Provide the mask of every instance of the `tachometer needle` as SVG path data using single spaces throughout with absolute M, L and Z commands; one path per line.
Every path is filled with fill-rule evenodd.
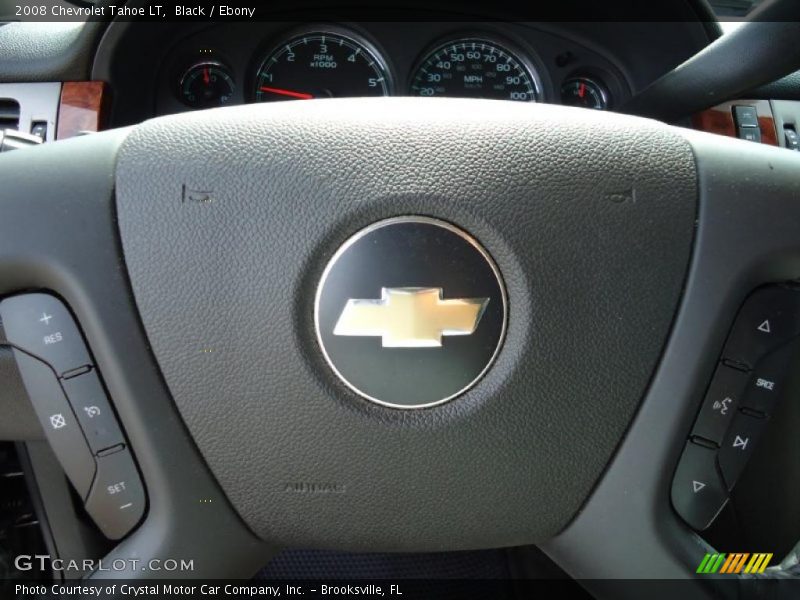
M 313 95 L 311 94 L 299 92 L 294 91 L 285 89 L 262 86 L 260 88 L 261 91 L 290 97 L 300 99 L 313 99 Z

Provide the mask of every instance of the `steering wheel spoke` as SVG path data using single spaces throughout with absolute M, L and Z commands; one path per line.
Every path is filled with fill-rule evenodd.
M 573 574 L 587 579 L 623 577 L 631 573 L 643 578 L 683 578 L 694 572 L 709 546 L 678 517 L 669 502 L 675 468 L 691 430 L 703 395 L 714 372 L 741 305 L 753 290 L 763 285 L 797 281 L 800 276 L 800 204 L 797 200 L 797 183 L 800 161 L 795 153 L 687 130 L 684 134 L 692 146 L 698 170 L 698 223 L 693 255 L 680 307 L 661 361 L 638 412 L 605 475 L 577 517 L 564 532 L 544 546 L 547 552 Z M 604 559 L 601 563 L 584 552 L 591 540 L 604 539 Z M 759 319 L 751 324 L 758 335 L 772 333 L 769 322 Z
M 129 132 L 120 130 L 35 148 L 36 153 L 26 149 L 3 155 L 0 166 L 2 216 L 0 223 L 0 294 L 9 296 L 37 289 L 56 294 L 70 307 L 84 335 L 132 449 L 148 496 L 146 514 L 137 530 L 114 548 L 106 560 L 125 559 L 125 568 L 97 573 L 103 577 L 137 578 L 166 577 L 246 577 L 256 570 L 275 551 L 252 535 L 233 510 L 200 457 L 173 404 L 148 345 L 131 292 L 119 244 L 114 193 L 114 173 L 119 147 Z M 184 560 L 191 568 L 173 571 L 149 571 L 148 560 Z M 65 387 L 78 379 L 58 380 Z M 76 457 L 58 457 L 68 462 Z

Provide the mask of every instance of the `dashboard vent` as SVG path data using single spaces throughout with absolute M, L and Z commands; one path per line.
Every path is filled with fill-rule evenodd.
M 18 129 L 20 116 L 20 108 L 19 103 L 12 99 L 0 98 L 0 130 L 7 129 Z

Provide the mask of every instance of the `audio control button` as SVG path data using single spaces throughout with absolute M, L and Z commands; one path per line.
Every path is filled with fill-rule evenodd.
M 702 531 L 710 525 L 727 502 L 729 496 L 716 468 L 716 450 L 690 442 L 686 444 L 673 480 L 671 496 L 673 505 L 678 514 L 695 530 Z
M 692 436 L 698 436 L 720 445 L 734 415 L 740 404 L 742 395 L 748 380 L 748 374 L 721 364 L 717 369 L 707 392 L 702 406 L 692 431 Z

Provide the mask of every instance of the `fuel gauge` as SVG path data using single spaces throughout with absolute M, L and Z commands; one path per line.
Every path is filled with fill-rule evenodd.
M 218 62 L 203 62 L 194 65 L 185 72 L 180 81 L 180 98 L 187 105 L 193 108 L 208 108 L 222 106 L 229 102 L 235 89 L 235 84 L 228 68 Z
M 566 80 L 563 84 L 561 90 L 562 103 L 566 105 L 601 110 L 607 109 L 609 105 L 609 99 L 608 94 L 604 86 L 598 82 L 587 77 L 573 77 Z

